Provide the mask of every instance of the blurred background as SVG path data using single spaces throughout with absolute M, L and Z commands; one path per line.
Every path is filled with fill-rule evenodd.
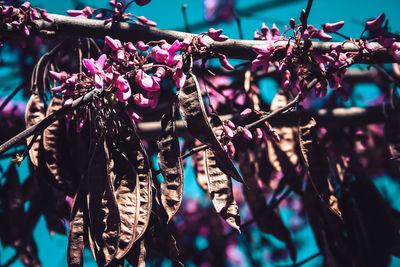
M 176 1 L 154 0 L 150 4 L 140 7 L 133 4 L 127 10 L 136 15 L 142 15 L 157 22 L 159 28 L 186 31 L 188 25 L 191 32 L 196 33 L 207 31 L 211 27 L 223 29 L 225 34 L 232 38 L 239 38 L 238 24 L 231 15 L 229 5 L 233 2 L 236 13 L 240 21 L 244 39 L 252 39 L 255 30 L 260 29 L 262 21 L 270 28 L 274 22 L 282 33 L 290 18 L 298 19 L 300 12 L 307 4 L 307 0 L 204 0 Z M 308 21 L 317 27 L 326 22 L 345 21 L 345 25 L 340 32 L 345 35 L 357 38 L 363 29 L 366 21 L 385 11 L 388 21 L 388 30 L 396 34 L 400 32 L 399 0 L 364 1 L 354 0 L 319 1 L 315 0 Z M 292 263 L 283 243 L 272 236 L 263 233 L 254 226 L 249 226 L 241 235 L 234 233 L 234 241 L 226 250 L 226 266 L 278 266 Z M 204 253 L 211 244 L 206 234 L 192 235 L 187 224 L 196 222 L 207 216 L 211 201 L 204 194 L 195 181 L 192 164 L 186 164 L 185 174 L 184 201 L 181 210 L 193 217 L 178 215 L 176 221 L 178 228 L 188 233 L 186 242 L 192 244 L 194 253 Z M 301 266 L 322 266 L 322 257 L 318 255 L 318 248 L 315 242 L 312 231 L 307 221 L 296 209 L 301 210 L 299 200 L 294 195 L 288 200 L 281 203 L 280 212 L 285 224 L 291 231 L 292 237 L 296 242 L 298 262 L 315 254 L 317 256 Z M 0 96 L 2 102 L 23 80 L 23 72 L 27 70 L 20 65 L 35 65 L 35 59 L 28 56 L 21 61 L 21 52 L 6 43 L 0 51 Z M 41 217 L 34 231 L 34 238 L 37 244 L 39 256 L 43 266 L 67 266 L 66 259 L 67 237 L 56 233 L 50 234 L 46 227 L 45 219 Z M 84 1 L 57 1 L 33 0 L 31 6 L 45 8 L 50 13 L 65 14 L 67 9 L 80 9 L 88 5 L 94 8 L 108 7 L 108 2 L 96 0 Z M 349 101 L 339 104 L 345 107 L 352 106 L 366 106 L 379 101 L 380 91 L 375 84 L 359 84 L 354 89 Z M 400 210 L 400 184 L 383 172 L 374 182 L 383 195 L 395 209 Z M 269 105 L 279 88 L 274 80 L 264 79 L 259 85 L 263 100 Z M 4 112 L 13 112 L 18 116 L 23 116 L 27 98 L 21 91 L 7 107 Z M 0 267 L 15 254 L 14 248 L 0 246 Z M 21 183 L 28 176 L 28 159 L 26 159 L 19 169 Z M 242 223 L 250 219 L 249 210 L 241 200 L 241 211 Z M 96 266 L 88 249 L 85 253 L 85 266 Z M 400 259 L 393 257 L 391 266 L 400 266 Z M 185 25 L 182 9 L 186 3 L 187 25 Z M 162 260 L 157 263 L 163 266 L 172 266 L 168 260 Z M 8 159 L 0 162 L 3 170 L 10 163 Z M 24 266 L 17 260 L 11 266 L 15 267 Z M 343 41 L 341 37 L 333 35 L 334 41 Z M 315 101 L 313 108 L 318 108 L 322 102 Z M 197 266 L 194 262 L 187 261 L 187 266 Z M 231 231 L 224 225 L 226 234 Z M 149 267 L 156 263 L 149 262 Z M 236 189 L 241 186 L 235 183 Z

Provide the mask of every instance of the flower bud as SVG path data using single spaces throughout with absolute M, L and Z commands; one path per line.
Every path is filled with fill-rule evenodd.
M 246 117 L 252 113 L 252 110 L 250 108 L 246 108 L 245 110 L 240 113 L 241 118 L 242 117 Z
M 385 19 L 385 13 L 380 14 L 375 20 L 369 21 L 366 23 L 366 27 L 365 28 L 370 31 L 373 31 L 379 29 L 383 23 Z
M 344 21 L 338 21 L 340 22 L 332 23 L 327 23 L 323 24 L 323 27 L 322 25 L 324 31 L 328 33 L 333 33 L 337 31 L 343 27 L 344 23 Z

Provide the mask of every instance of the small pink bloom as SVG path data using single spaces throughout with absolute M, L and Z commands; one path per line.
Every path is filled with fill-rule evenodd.
M 236 128 L 234 123 L 230 120 L 226 120 L 227 126 L 231 128 L 231 129 L 235 129 Z
M 122 44 L 121 44 L 120 40 L 111 38 L 112 37 L 106 36 L 105 39 L 105 43 L 114 51 L 116 51 L 122 48 Z
M 125 58 L 125 54 L 123 50 L 121 49 L 117 51 L 117 61 L 119 62 L 123 62 Z
M 138 41 L 136 45 L 140 51 L 144 52 L 148 50 L 149 49 L 149 45 L 146 44 L 142 41 Z
M 261 129 L 260 128 L 256 128 L 256 142 L 259 143 L 260 143 L 263 137 L 263 133 Z
M 132 42 L 127 42 L 125 46 L 128 51 L 133 54 L 137 52 L 136 48 L 135 47 Z
M 154 46 L 152 49 L 152 55 L 154 59 L 158 62 L 164 62 L 168 57 L 169 53 L 166 51 L 162 49 L 158 46 Z
M 219 57 L 220 64 L 227 70 L 234 70 L 234 68 L 228 61 L 226 56 L 221 54 Z
M 40 11 L 41 15 L 43 18 L 45 20 L 49 22 L 53 22 L 53 18 L 51 17 L 50 16 L 45 9 L 41 9 Z
M 102 10 L 94 17 L 97 19 L 104 19 L 106 16 L 106 11 Z
M 55 93 L 61 92 L 63 91 L 66 85 L 65 83 L 64 83 L 60 85 L 52 88 L 51 89 L 52 92 L 57 92 Z
M 125 91 L 127 92 L 122 92 L 121 90 L 117 90 L 115 94 L 115 95 L 117 98 L 119 102 L 124 102 L 128 101 L 131 96 L 131 90 Z
M 227 138 L 232 139 L 234 136 L 234 134 L 231 128 L 226 126 L 224 128 L 225 133 Z
M 141 70 L 137 70 L 136 72 L 135 81 L 139 84 L 142 89 L 152 92 L 160 90 L 160 86 L 157 81 L 154 80 L 154 78 Z
M 230 142 L 227 144 L 228 156 L 232 161 L 234 158 L 235 152 L 235 148 L 232 142 Z
M 57 72 L 53 71 L 49 71 L 50 77 L 57 81 L 61 82 L 65 81 L 68 77 L 67 73 L 65 71 Z
M 36 9 L 32 8 L 34 9 L 31 9 L 31 16 L 32 20 L 36 20 L 40 18 L 39 14 Z
M 344 21 L 338 21 L 340 22 L 332 23 L 327 23 L 323 24 L 323 30 L 327 33 L 333 33 L 337 31 L 343 27 L 344 23 Z
M 322 30 L 319 30 L 316 36 L 319 40 L 324 41 L 326 42 L 331 40 L 332 38 L 333 37 L 327 34 Z
M 30 34 L 30 32 L 26 25 L 24 25 L 24 34 L 27 36 L 31 35 Z
M 373 31 L 379 29 L 383 23 L 385 19 L 385 13 L 380 14 L 375 20 L 369 21 L 366 23 L 366 27 L 365 28 L 370 31 Z
M 221 35 L 217 37 L 213 40 L 220 42 L 223 42 L 229 39 L 229 37 L 225 35 Z
M 221 35 L 223 30 L 221 29 L 215 30 L 217 29 L 211 28 L 208 31 L 208 36 L 213 39 L 214 39 Z
M 251 132 L 246 128 L 242 128 L 242 133 L 244 137 L 248 140 L 252 140 L 253 137 Z
M 160 79 L 162 79 L 165 75 L 166 72 L 164 68 L 162 67 L 158 67 L 156 73 L 155 71 L 154 76 Z
M 252 113 L 252 110 L 250 108 L 246 108 L 245 110 L 240 113 L 241 118 L 242 117 L 246 117 Z
M 153 27 L 157 26 L 157 23 L 148 19 L 147 18 L 143 16 L 140 16 L 136 18 L 140 21 L 140 22 L 149 26 Z
M 95 63 L 92 59 L 83 59 L 82 63 L 86 68 L 94 77 L 94 81 L 97 88 L 102 88 L 103 86 L 103 78 L 104 74 L 103 69 L 107 59 L 107 56 L 103 53 Z
M 177 69 L 175 73 L 173 74 L 172 78 L 175 82 L 176 85 L 178 89 L 181 89 L 184 85 L 186 80 L 186 76 L 183 72 L 182 69 Z
M 174 42 L 168 50 L 168 52 L 172 52 L 174 53 L 176 52 L 181 48 L 182 44 L 179 40 L 178 40 L 174 41 Z
M 203 39 L 205 38 L 199 37 L 198 38 L 199 44 L 204 47 L 208 47 L 209 46 L 208 43 Z
M 68 106 L 67 107 L 72 105 L 73 103 L 73 98 L 69 98 L 64 101 L 64 106 Z
M 31 7 L 31 3 L 27 1 L 23 3 L 20 7 L 21 10 L 26 11 Z
M 134 95 L 134 100 L 135 104 L 136 104 L 141 107 L 149 107 L 154 108 L 157 106 L 158 102 L 158 98 L 153 99 L 149 98 L 147 98 L 140 93 L 138 93 Z

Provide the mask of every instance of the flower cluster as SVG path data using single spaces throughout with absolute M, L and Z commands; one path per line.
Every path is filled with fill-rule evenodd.
M 189 36 L 181 42 L 177 40 L 171 44 L 164 40 L 145 43 L 141 40 L 135 44 L 128 42 L 124 44 L 119 40 L 106 36 L 104 43 L 103 53 L 97 60 L 90 58 L 83 58 L 82 63 L 88 72 L 69 74 L 63 71 L 60 72 L 50 71 L 50 76 L 59 84 L 50 90 L 55 93 L 61 93 L 64 97 L 64 106 L 70 106 L 76 98 L 87 93 L 95 87 L 102 88 L 105 92 L 109 93 L 112 99 L 125 104 L 126 110 L 135 120 L 142 118 L 133 111 L 135 106 L 155 108 L 158 103 L 160 95 L 162 79 L 167 75 L 174 81 L 178 89 L 182 88 L 186 80 L 186 76 L 183 70 L 183 62 L 185 54 L 205 48 L 207 45 L 205 42 L 199 41 L 204 35 L 208 35 L 216 41 L 223 41 L 228 38 L 222 34 L 222 30 L 210 29 L 208 32 L 198 36 Z M 217 54 L 224 68 L 234 69 L 222 54 Z
M 94 9 L 88 6 L 81 10 L 68 10 L 67 14 L 71 16 L 91 19 L 94 13 L 98 13 L 94 18 L 101 19 L 105 19 L 105 21 L 124 22 L 128 21 L 132 21 L 135 23 L 140 25 L 155 26 L 158 24 L 150 20 L 143 16 L 137 16 L 130 13 L 125 13 L 126 10 L 131 3 L 136 2 L 137 5 L 142 6 L 147 4 L 152 0 L 140 0 L 132 1 L 125 5 L 121 2 L 114 0 L 110 0 L 109 3 L 113 9 L 108 9 L 104 8 Z
M 325 42 L 333 38 L 327 33 L 333 33 L 339 30 L 344 26 L 344 22 L 340 21 L 335 23 L 326 23 L 322 25 L 322 29 L 318 29 L 312 25 L 305 27 L 302 23 L 297 25 L 295 20 L 291 19 L 289 23 L 290 27 L 280 36 L 279 29 L 274 25 L 270 30 L 264 23 L 260 31 L 256 31 L 254 37 L 257 40 L 265 40 L 265 43 L 253 47 L 253 51 L 257 53 L 257 57 L 252 62 L 252 71 L 256 70 L 260 67 L 267 71 L 272 62 L 278 72 L 282 73 L 282 86 L 285 90 L 292 86 L 307 94 L 310 90 L 309 85 L 316 77 L 318 81 L 313 87 L 315 90 L 315 95 L 324 97 L 327 92 L 328 86 L 342 95 L 343 99 L 347 101 L 347 96 L 342 84 L 343 79 L 348 67 L 355 63 L 355 59 L 363 54 L 360 53 L 365 49 L 369 53 L 375 52 L 369 43 L 374 40 L 387 49 L 396 60 L 400 60 L 400 48 L 393 37 L 379 36 L 369 41 L 364 40 L 359 41 L 351 40 L 347 40 L 341 45 L 331 45 L 329 53 L 324 53 L 313 47 L 311 40 L 314 39 Z M 374 31 L 380 28 L 385 19 L 385 15 L 382 14 L 375 19 L 366 23 L 365 31 Z M 343 46 L 347 41 L 358 47 L 360 52 L 343 52 Z M 282 60 L 274 61 L 274 57 L 278 50 L 283 50 L 284 54 Z M 291 30 L 293 36 L 286 38 L 285 34 Z M 276 41 L 287 41 L 287 45 L 282 45 L 282 42 L 278 43 Z
M 9 23 L 13 27 L 23 30 L 26 36 L 30 35 L 29 27 L 33 24 L 35 20 L 37 20 L 41 18 L 51 23 L 53 20 L 48 14 L 45 9 L 31 7 L 31 2 L 23 2 L 18 9 L 11 6 L 7 6 L 0 4 L 0 18 L 1 23 Z

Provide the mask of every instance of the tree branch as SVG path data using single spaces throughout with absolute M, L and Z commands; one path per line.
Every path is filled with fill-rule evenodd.
M 332 128 L 355 127 L 359 127 L 368 124 L 379 123 L 383 123 L 392 110 L 390 105 L 366 107 L 337 108 L 330 110 L 326 109 L 322 109 L 314 111 L 310 111 L 311 114 L 316 120 L 321 127 Z M 301 112 L 297 111 L 292 111 L 283 114 L 277 115 L 269 119 L 268 121 L 273 127 L 292 126 L 296 126 Z M 147 139 L 153 139 L 158 137 L 162 129 L 161 128 L 160 122 L 142 122 L 138 124 L 138 126 L 142 136 Z M 178 135 L 185 136 L 189 134 L 186 127 L 184 125 L 183 121 L 176 121 L 176 128 Z M 223 120 L 229 119 L 235 121 L 239 116 L 230 114 L 219 116 Z
M 168 30 L 152 27 L 141 26 L 136 24 L 123 22 L 106 22 L 101 20 L 85 19 L 54 14 L 49 14 L 55 21 L 49 22 L 40 19 L 35 21 L 37 25 L 36 29 L 31 29 L 31 33 L 51 35 L 52 34 L 64 37 L 88 37 L 104 39 L 106 35 L 125 41 L 132 41 L 136 42 L 141 40 L 145 42 L 163 39 L 171 43 L 177 40 L 183 40 L 185 36 L 193 34 L 184 32 Z M 252 46 L 262 44 L 266 41 L 258 40 L 245 40 L 229 39 L 224 42 L 215 42 L 207 37 L 206 40 L 210 45 L 211 49 L 217 52 L 224 54 L 229 58 L 242 59 L 255 59 L 256 53 L 252 51 Z M 360 59 L 360 63 L 387 63 L 395 61 L 386 48 L 382 48 L 377 42 L 371 42 L 371 48 L 376 50 L 369 59 Z M 4 24 L 0 26 L 0 35 L 11 38 L 18 36 L 23 36 L 23 32 L 13 27 L 9 24 Z M 333 44 L 343 44 L 340 42 L 313 42 L 313 47 L 323 52 L 330 52 L 330 46 Z M 349 42 L 344 44 L 342 52 L 358 52 L 358 48 L 353 44 Z M 285 56 L 285 52 L 283 48 L 275 53 L 275 60 L 281 59 Z M 286 46 L 287 41 L 277 41 L 275 45 Z
M 4 143 L 0 146 L 0 155 L 19 143 L 23 141 L 28 137 L 38 133 L 45 129 L 54 122 L 64 115 L 70 111 L 83 104 L 89 103 L 91 101 L 97 98 L 103 91 L 103 89 L 94 89 L 85 95 L 80 97 L 76 99 L 70 107 L 64 107 L 52 114 L 43 119 L 42 121 L 21 132 L 9 140 Z

